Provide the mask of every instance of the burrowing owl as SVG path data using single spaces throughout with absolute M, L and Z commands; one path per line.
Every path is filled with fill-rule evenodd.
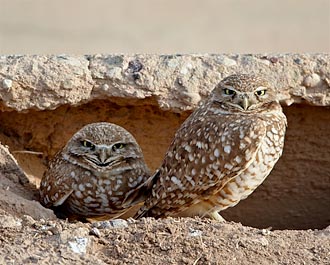
M 123 128 L 117 125 L 103 122 L 86 125 L 71 138 L 63 149 L 54 157 L 45 173 L 40 186 L 41 203 L 46 207 L 53 208 L 59 217 L 67 217 L 70 219 L 78 219 L 82 220 L 90 218 L 101 219 L 115 218 L 122 215 L 132 207 L 140 202 L 139 198 L 135 200 L 134 195 L 130 194 L 137 186 L 146 181 L 150 174 L 149 170 L 145 163 L 141 149 L 132 135 Z M 130 200 L 126 199 L 129 194 Z
M 149 216 L 157 217 L 176 216 L 208 216 L 217 220 L 223 220 L 218 212 L 235 205 L 254 191 L 265 179 L 269 174 L 282 153 L 286 126 L 286 118 L 277 99 L 275 90 L 270 87 L 267 81 L 258 76 L 240 74 L 227 77 L 216 86 L 209 97 L 183 124 L 176 134 L 168 150 L 161 166 L 154 176 L 145 184 L 151 189 L 149 197 L 136 217 Z

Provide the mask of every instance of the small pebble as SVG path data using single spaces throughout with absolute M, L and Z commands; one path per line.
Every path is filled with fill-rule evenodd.
M 104 91 L 108 91 L 109 89 L 109 85 L 108 84 L 104 84 L 103 83 L 102 88 Z
M 307 87 L 313 87 L 317 86 L 320 82 L 321 81 L 321 77 L 317 74 L 314 73 L 308 76 L 304 79 L 304 85 Z
M 133 60 L 129 62 L 128 67 L 128 71 L 132 73 L 135 73 L 141 71 L 143 68 L 143 66 L 141 62 L 137 59 L 135 60 Z
M 23 215 L 22 220 L 25 226 L 26 225 L 32 225 L 36 222 L 31 216 L 27 215 Z
M 201 236 L 202 235 L 202 231 L 201 230 L 197 230 L 190 228 L 189 231 L 188 236 L 193 237 Z
M 3 88 L 4 88 L 9 90 L 12 86 L 13 81 L 9 79 L 4 79 L 2 82 L 2 84 Z
M 109 221 L 113 229 L 114 228 L 121 228 L 128 227 L 128 224 L 126 220 L 120 219 L 113 219 L 115 220 L 111 220 Z
M 269 62 L 276 63 L 280 60 L 276 57 L 272 57 L 268 59 L 271 61 Z
M 98 228 L 94 227 L 92 229 L 91 227 L 90 234 L 91 235 L 93 235 L 99 238 L 100 236 L 101 238 L 101 234 Z
M 43 108 L 48 109 L 51 105 L 51 103 L 46 101 L 47 102 L 43 102 L 42 105 Z
M 100 229 L 115 228 L 123 228 L 128 227 L 128 222 L 126 220 L 120 219 L 116 219 L 112 220 L 108 220 L 106 221 L 94 222 L 92 226 Z
M 267 229 L 263 229 L 258 232 L 263 235 L 264 235 L 264 236 L 272 234 L 271 233 L 271 231 Z
M 80 238 L 75 238 L 74 241 L 69 241 L 68 243 L 71 249 L 74 253 L 81 254 L 85 254 L 87 250 L 88 242 L 88 238 L 83 237 L 83 238 L 78 237 Z

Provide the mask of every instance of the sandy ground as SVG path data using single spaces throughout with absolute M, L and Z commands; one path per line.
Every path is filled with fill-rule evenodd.
M 0 262 L 8 264 L 129 264 L 330 264 L 330 229 L 322 231 L 272 231 L 249 228 L 235 223 L 218 223 L 213 221 L 197 219 L 171 219 L 160 220 L 148 219 L 123 221 L 119 220 L 94 224 L 86 224 L 80 223 L 72 224 L 62 221 L 36 221 L 27 216 L 18 219 L 2 214 L 0 218 L 0 227 L 1 255 Z

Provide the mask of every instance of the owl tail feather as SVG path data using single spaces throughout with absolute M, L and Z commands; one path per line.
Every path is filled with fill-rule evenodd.
M 157 180 L 160 174 L 159 169 L 155 174 L 148 179 L 143 183 L 136 188 L 128 192 L 123 202 L 123 207 L 128 207 L 137 204 L 141 202 L 145 202 L 151 195 L 151 191 L 154 184 Z M 138 212 L 134 217 L 135 219 L 143 217 L 146 217 L 146 213 L 148 212 L 148 209 L 144 204 Z

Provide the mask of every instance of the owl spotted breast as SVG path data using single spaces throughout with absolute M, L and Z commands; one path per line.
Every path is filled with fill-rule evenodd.
M 136 217 L 151 216 L 156 218 L 170 216 L 208 216 L 217 220 L 223 220 L 219 212 L 233 206 L 251 194 L 267 177 L 282 154 L 286 124 L 286 118 L 276 97 L 276 91 L 270 87 L 267 81 L 258 76 L 242 74 L 230 76 L 221 81 L 211 93 L 208 99 L 186 120 L 176 134 L 166 154 L 161 166 L 154 176 L 143 185 L 149 192 L 149 196 Z
M 149 178 L 150 174 L 139 145 L 131 134 L 123 128 L 114 124 L 102 122 L 87 125 L 80 130 L 70 139 L 66 145 L 50 162 L 49 166 L 42 179 L 40 186 L 40 199 L 42 204 L 47 207 L 53 208 L 58 217 L 83 220 L 90 218 L 101 219 L 107 219 L 119 217 L 142 201 L 138 198 L 134 197 L 134 189 Z M 130 200 L 126 200 L 129 194 Z

